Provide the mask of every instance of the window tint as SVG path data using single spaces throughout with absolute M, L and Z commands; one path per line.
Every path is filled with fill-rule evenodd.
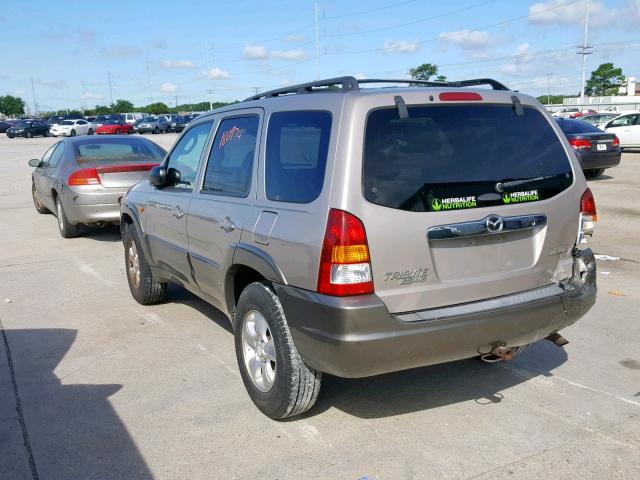
M 98 138 L 92 135 L 92 137 L 74 142 L 77 163 L 81 165 L 87 163 L 94 163 L 98 162 L 102 163 L 123 162 L 127 161 L 143 163 L 160 163 L 165 155 L 165 151 L 153 143 L 143 138 L 112 138 L 106 137 Z
M 558 123 L 560 127 L 565 134 L 592 133 L 598 132 L 602 133 L 602 131 L 594 126 L 581 120 L 563 119 L 559 119 Z
M 250 190 L 259 121 L 257 116 L 229 118 L 222 120 L 218 129 L 211 149 L 204 180 L 203 190 L 217 194 L 238 197 L 246 197 Z
M 196 126 L 187 131 L 177 144 L 171 153 L 167 164 L 167 168 L 174 168 L 181 172 L 181 180 L 177 187 L 191 187 L 195 181 L 196 176 L 200 159 L 205 146 L 212 126 L 212 122 L 207 122 Z
M 399 119 L 397 107 L 371 111 L 366 126 L 363 168 L 363 192 L 366 199 L 376 204 L 408 211 L 435 211 L 496 205 L 549 198 L 570 185 L 572 181 L 572 170 L 566 153 L 557 135 L 543 115 L 535 109 L 524 107 L 524 116 L 516 116 L 512 105 L 448 105 L 446 106 L 408 107 L 409 119 Z M 497 183 L 513 180 L 534 179 L 539 177 L 545 178 L 504 188 L 501 196 L 495 195 Z
M 65 151 L 66 148 L 64 143 L 63 142 L 59 142 L 55 150 L 51 155 L 49 162 L 50 167 L 56 167 L 60 162 L 64 155 Z
M 52 155 L 57 146 L 58 146 L 59 142 L 58 142 L 48 149 L 42 158 L 41 162 L 47 164 L 49 164 Z
M 291 111 L 272 113 L 269 122 L 266 150 L 266 195 L 270 200 L 297 203 L 308 203 L 316 199 L 320 194 L 323 186 L 331 128 L 331 113 L 324 111 Z
M 621 117 L 620 117 L 613 120 L 610 125 L 607 126 L 611 127 L 617 127 L 634 125 L 636 123 L 637 115 L 629 115 Z

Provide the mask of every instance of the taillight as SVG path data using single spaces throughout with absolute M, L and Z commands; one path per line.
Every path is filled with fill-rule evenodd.
M 616 147 L 620 145 L 620 142 L 618 137 L 614 135 L 613 144 L 614 147 Z
M 569 140 L 569 142 L 572 147 L 577 150 L 582 149 L 589 149 L 591 148 L 591 144 L 590 140 L 586 139 L 577 139 L 573 138 Z
M 473 92 L 443 92 L 439 94 L 439 101 L 482 101 L 483 99 L 481 95 L 477 93 Z
M 319 293 L 336 296 L 342 296 L 368 294 L 374 292 L 369 252 L 366 234 L 363 224 L 358 218 L 348 212 L 336 209 L 330 209 L 321 255 L 317 289 Z
M 595 200 L 591 191 L 588 187 L 581 197 L 580 206 L 580 219 L 577 243 L 586 243 L 586 236 L 592 236 L 593 234 L 595 223 L 597 220 L 597 214 Z
M 74 186 L 87 185 L 100 185 L 101 183 L 98 173 L 97 168 L 88 168 L 84 169 L 81 169 L 74 172 L 69 176 L 67 181 L 68 185 Z

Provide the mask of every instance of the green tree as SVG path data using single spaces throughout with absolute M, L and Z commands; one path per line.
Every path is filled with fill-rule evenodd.
M 0 112 L 8 116 L 14 116 L 23 115 L 25 111 L 25 102 L 21 98 L 16 96 L 7 95 L 5 96 L 0 96 Z
M 119 99 L 112 105 L 112 109 L 114 113 L 123 113 L 130 112 L 134 111 L 134 107 L 133 103 L 127 100 Z
M 552 95 L 548 96 L 546 95 L 542 95 L 538 97 L 537 96 L 538 102 L 539 101 L 544 104 L 551 104 L 555 105 L 558 104 L 562 104 L 565 97 L 564 95 Z
M 95 115 L 101 115 L 108 114 L 112 113 L 110 108 L 108 106 L 100 105 L 96 105 L 92 113 Z
M 409 74 L 413 80 L 419 80 L 428 81 L 432 77 L 438 75 L 438 69 L 436 65 L 428 63 L 426 63 L 418 66 L 409 70 Z
M 614 95 L 618 93 L 619 87 L 624 85 L 626 81 L 621 68 L 615 68 L 613 63 L 604 63 L 591 73 L 591 77 L 586 83 L 585 94 L 589 96 L 595 96 Z
M 165 103 L 161 102 L 157 102 L 150 104 L 143 108 L 143 110 L 147 113 L 154 114 L 158 114 L 167 113 L 171 110 L 170 109 Z
M 439 75 L 436 77 L 436 81 L 443 82 L 447 81 L 447 77 L 444 75 Z

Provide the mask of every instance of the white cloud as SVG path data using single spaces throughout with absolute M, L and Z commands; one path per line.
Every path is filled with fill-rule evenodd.
M 207 78 L 213 80 L 226 79 L 230 79 L 229 71 L 215 67 L 208 70 L 203 71 L 202 73 L 198 75 L 198 78 Z
M 87 92 L 81 95 L 81 99 L 90 100 L 102 100 L 106 97 L 104 95 L 91 92 Z
M 174 84 L 169 82 L 165 82 L 160 86 L 160 90 L 165 93 L 173 93 L 177 90 L 177 86 Z
M 484 58 L 488 56 L 487 50 L 493 43 L 493 39 L 489 32 L 469 30 L 464 30 L 445 32 L 441 33 L 438 38 L 445 49 L 449 45 L 455 45 L 463 49 L 464 53 L 471 58 Z
M 531 62 L 533 58 L 530 52 L 530 46 L 528 43 L 524 43 L 516 47 L 515 58 L 502 65 L 500 69 L 503 74 L 513 76 L 529 76 L 535 69 Z
M 242 53 L 244 58 L 249 60 L 253 60 L 268 59 L 268 53 L 266 47 L 259 45 L 245 44 L 244 48 Z
M 306 57 L 306 53 L 304 49 L 299 48 L 297 49 L 288 50 L 280 51 L 274 51 L 271 53 L 271 57 L 280 59 L 289 60 L 300 60 Z
M 413 41 L 400 40 L 386 39 L 383 45 L 383 49 L 384 53 L 405 53 L 409 54 L 414 53 L 419 49 L 421 43 L 417 39 Z
M 360 80 L 368 79 L 367 78 L 367 76 L 362 73 L 358 73 L 353 76 L 357 79 Z
M 529 21 L 534 24 L 543 25 L 583 25 L 585 17 L 585 3 L 581 1 L 569 0 L 547 0 L 547 1 L 536 3 L 529 7 Z M 590 26 L 595 27 L 611 26 L 616 23 L 619 18 L 624 17 L 618 9 L 612 8 L 608 8 L 600 1 L 591 0 L 589 4 L 589 20 Z M 633 10 L 633 6 L 634 2 L 628 2 L 629 9 Z M 637 7 L 639 2 L 635 2 Z
M 293 34 L 295 35 L 290 35 L 284 38 L 283 41 L 286 42 L 303 42 L 306 38 L 304 35 L 300 34 Z
M 45 79 L 43 80 L 39 80 L 34 83 L 36 83 L 40 85 L 52 88 L 63 88 L 67 85 L 66 81 L 62 80 L 55 80 Z
M 138 48 L 125 46 L 117 46 L 104 49 L 101 51 L 102 55 L 111 58 L 123 58 L 132 57 L 137 55 L 141 52 Z
M 192 61 L 186 60 L 164 60 L 159 63 L 160 67 L 167 69 L 190 69 L 195 67 Z

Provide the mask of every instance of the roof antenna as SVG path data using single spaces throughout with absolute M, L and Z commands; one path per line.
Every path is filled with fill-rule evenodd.
M 397 108 L 400 119 L 404 120 L 409 118 L 408 110 L 406 105 L 402 97 L 403 96 L 398 95 L 393 97 Z
M 514 95 L 511 98 L 513 105 L 513 107 L 517 116 L 524 116 L 524 110 L 522 105 L 518 97 Z

